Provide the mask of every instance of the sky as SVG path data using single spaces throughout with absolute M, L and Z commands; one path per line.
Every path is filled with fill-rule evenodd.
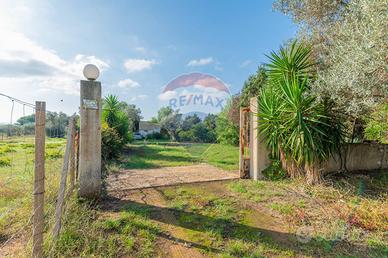
M 144 0 L 110 1 L 88 0 L 77 1 L 73 0 L 0 0 L 0 92 L 30 103 L 37 101 L 46 101 L 48 111 L 60 111 L 70 114 L 78 112 L 79 102 L 79 81 L 83 79 L 82 70 L 85 64 L 92 63 L 99 67 L 103 96 L 114 94 L 122 100 L 140 107 L 145 120 L 152 118 L 161 106 L 160 95 L 168 82 L 180 75 L 195 72 L 206 73 L 222 80 L 228 87 L 232 94 L 238 93 L 247 77 L 256 71 L 258 65 L 266 62 L 265 54 L 277 49 L 282 43 L 295 36 L 297 29 L 290 19 L 278 12 L 272 10 L 272 1 L 206 0 Z M 9 123 L 11 119 L 12 102 L 8 99 L 0 96 L 0 123 Z M 15 103 L 12 114 L 12 122 L 24 114 L 30 114 L 32 110 Z

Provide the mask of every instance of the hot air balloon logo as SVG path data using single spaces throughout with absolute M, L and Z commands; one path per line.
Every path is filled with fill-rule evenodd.
M 198 73 L 191 73 L 187 74 L 184 74 L 177 77 L 172 80 L 164 87 L 163 91 L 159 96 L 163 106 L 169 106 L 174 110 L 179 109 L 182 114 L 190 114 L 195 113 L 201 117 L 203 117 L 210 113 L 215 114 L 220 112 L 225 105 L 227 100 L 230 96 L 230 92 L 227 86 L 220 79 L 208 74 Z

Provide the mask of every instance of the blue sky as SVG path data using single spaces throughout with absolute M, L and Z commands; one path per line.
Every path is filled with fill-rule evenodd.
M 2 36 L 0 43 L 0 92 L 31 102 L 38 100 L 47 101 L 48 110 L 63 111 L 69 114 L 77 111 L 79 104 L 79 81 L 82 77 L 82 67 L 87 63 L 94 63 L 102 69 L 100 79 L 103 86 L 103 96 L 111 93 L 119 95 L 120 99 L 135 104 L 141 108 L 144 116 L 147 120 L 154 115 L 160 106 L 158 97 L 165 85 L 172 79 L 178 75 L 195 71 L 211 74 L 221 79 L 229 86 L 232 93 L 239 92 L 245 79 L 256 70 L 257 66 L 266 60 L 264 55 L 273 49 L 277 49 L 283 42 L 295 35 L 297 29 L 288 18 L 281 14 L 272 10 L 272 1 L 202 0 L 184 1 L 173 0 L 159 1 L 153 0 L 139 1 L 87 1 L 3 0 L 0 4 L 0 32 Z M 10 102 L 0 97 L 0 122 L 9 122 Z M 22 116 L 22 108 L 15 106 L 14 117 Z

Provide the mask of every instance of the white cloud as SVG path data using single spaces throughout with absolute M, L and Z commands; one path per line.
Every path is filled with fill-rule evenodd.
M 174 97 L 177 96 L 177 92 L 175 91 L 167 91 L 165 92 L 160 94 L 158 97 L 160 100 L 169 100 L 169 99 Z
M 135 88 L 140 87 L 140 84 L 137 82 L 129 78 L 127 79 L 121 80 L 118 82 L 118 86 L 122 88 Z
M 248 66 L 253 62 L 250 60 L 246 60 L 242 62 L 240 66 L 241 67 L 243 68 Z
M 196 60 L 195 59 L 188 61 L 190 62 L 186 65 L 189 66 L 202 66 L 210 64 L 214 62 L 215 60 L 214 61 L 213 57 L 206 57 L 208 58 L 203 58 Z
M 93 63 L 98 66 L 101 71 L 108 69 L 109 65 L 104 61 L 94 56 L 77 55 L 71 60 L 64 60 L 53 50 L 43 47 L 36 42 L 26 37 L 24 34 L 4 29 L 0 29 L 0 34 L 2 39 L 0 42 L 0 83 L 12 79 L 14 85 L 21 87 L 26 84 L 33 85 L 36 89 L 54 90 L 67 94 L 79 94 L 78 80 L 83 79 L 82 70 L 85 64 L 89 63 Z
M 145 47 L 137 46 L 139 47 L 135 47 L 135 51 L 136 51 L 143 54 L 147 53 L 147 49 Z
M 157 64 L 157 61 L 152 59 L 153 60 L 141 59 L 126 59 L 124 63 L 124 66 L 126 70 L 128 73 L 139 72 L 144 70 L 149 69 L 154 65 Z
M 148 98 L 148 95 L 142 94 L 135 96 L 131 98 L 131 102 L 133 102 L 139 100 L 144 100 Z

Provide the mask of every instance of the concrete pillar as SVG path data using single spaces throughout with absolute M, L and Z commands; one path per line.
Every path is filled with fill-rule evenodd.
M 251 179 L 258 180 L 264 178 L 262 171 L 270 165 L 270 161 L 268 156 L 269 152 L 266 147 L 265 143 L 261 137 L 258 132 L 258 117 L 257 115 L 259 110 L 258 105 L 258 101 L 257 97 L 255 97 L 250 99 L 250 158 L 250 162 L 249 175 Z
M 87 198 L 97 198 L 100 196 L 101 188 L 101 109 L 101 83 L 97 81 L 89 81 L 81 80 L 80 113 L 80 129 L 79 152 L 79 196 Z

